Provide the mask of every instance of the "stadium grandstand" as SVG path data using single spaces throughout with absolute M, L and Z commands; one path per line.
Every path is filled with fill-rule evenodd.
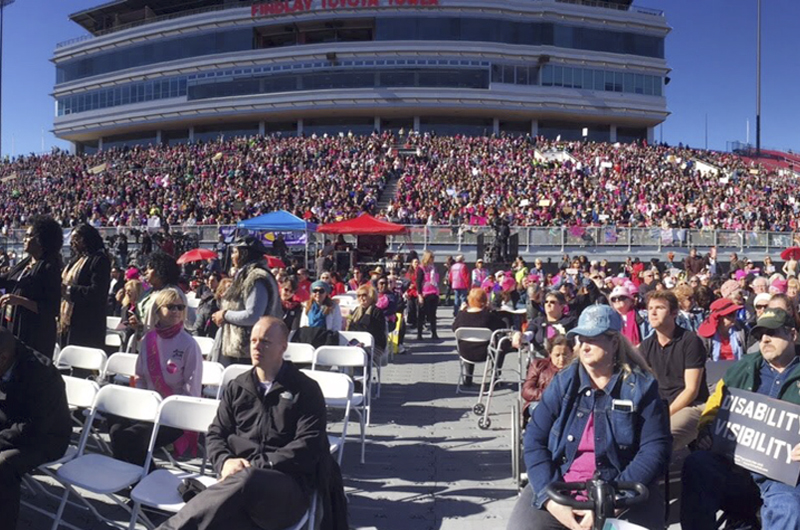
M 228 137 L 280 132 L 285 135 L 410 130 L 448 135 L 527 134 L 553 139 L 616 142 L 653 139 L 653 129 L 668 116 L 664 86 L 669 81 L 664 42 L 670 30 L 663 12 L 632 6 L 630 1 L 533 0 L 529 1 L 471 0 L 288 0 L 266 3 L 202 0 L 116 0 L 70 16 L 88 34 L 58 45 L 52 58 L 56 69 L 54 133 L 83 153 L 121 145 L 173 144 Z

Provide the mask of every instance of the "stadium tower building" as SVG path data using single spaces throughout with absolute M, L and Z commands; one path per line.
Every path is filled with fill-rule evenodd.
M 327 133 L 409 129 L 447 134 L 531 133 L 553 138 L 622 142 L 653 137 L 653 129 L 668 116 L 664 89 L 669 71 L 665 59 L 665 39 L 670 29 L 662 12 L 631 6 L 631 1 L 545 0 L 278 0 L 263 2 L 220 0 L 117 0 L 71 15 L 71 19 L 88 31 L 87 35 L 57 45 L 53 58 L 56 68 L 54 132 L 59 138 L 73 142 L 78 153 L 114 146 L 206 140 L 223 135 Z

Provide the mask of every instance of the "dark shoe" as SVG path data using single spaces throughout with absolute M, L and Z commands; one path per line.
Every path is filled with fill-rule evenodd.
M 435 332 L 432 336 L 432 340 L 440 340 L 438 335 Z

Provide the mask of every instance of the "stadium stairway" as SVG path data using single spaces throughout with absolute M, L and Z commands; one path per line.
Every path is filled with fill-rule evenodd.
M 397 189 L 399 182 L 399 178 L 390 178 L 382 192 L 376 206 L 376 212 L 385 211 L 388 207 L 389 203 L 395 198 Z

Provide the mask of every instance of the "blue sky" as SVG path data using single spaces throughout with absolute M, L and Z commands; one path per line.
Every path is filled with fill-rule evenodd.
M 755 143 L 756 0 L 635 0 L 635 4 L 665 10 L 672 31 L 666 42 L 668 64 L 672 68 L 671 81 L 666 90 L 671 115 L 663 125 L 663 132 L 656 128 L 656 137 L 675 145 L 679 142 L 697 147 L 705 147 L 705 120 L 708 115 L 708 148 L 725 150 L 727 140 L 746 141 L 747 120 L 750 120 L 750 142 Z M 83 34 L 83 29 L 67 19 L 70 13 L 100 4 L 105 0 L 19 0 L 5 9 L 3 72 L 2 153 L 16 155 L 33 152 L 48 150 L 54 145 L 68 146 L 51 135 L 55 102 L 50 95 L 55 79 L 55 69 L 50 59 L 57 43 Z M 795 0 L 762 0 L 762 146 L 800 151 L 800 99 L 796 94 L 800 79 L 800 46 L 796 41 L 797 22 L 800 18 L 800 3 Z

